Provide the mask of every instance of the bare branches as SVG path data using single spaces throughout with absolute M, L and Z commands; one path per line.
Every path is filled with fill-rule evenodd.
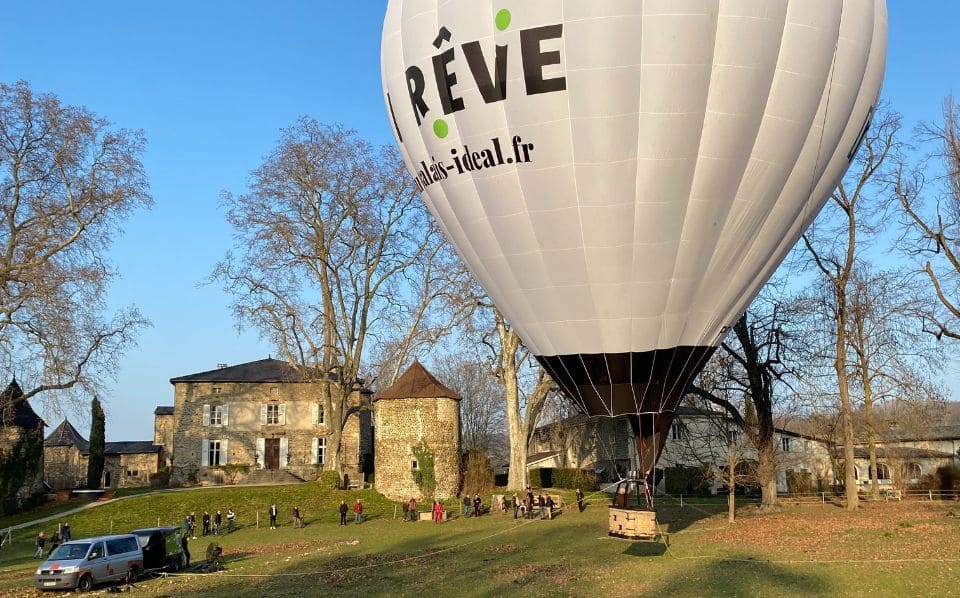
M 132 344 L 137 331 L 149 323 L 135 310 L 124 311 L 110 320 L 102 319 L 106 289 L 115 274 L 103 258 L 124 219 L 134 210 L 151 205 L 146 176 L 140 158 L 146 144 L 141 132 L 111 129 L 109 123 L 83 108 L 62 105 L 55 96 L 36 94 L 22 81 L 11 86 L 0 84 L 0 357 L 6 370 L 12 370 L 31 383 L 24 397 L 81 387 L 91 392 L 101 387 L 103 377 L 111 376 L 121 352 Z

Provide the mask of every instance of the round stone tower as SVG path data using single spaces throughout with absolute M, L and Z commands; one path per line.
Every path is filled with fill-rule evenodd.
M 445 498 L 455 495 L 461 485 L 459 395 L 442 384 L 416 360 L 397 380 L 391 387 L 379 393 L 374 400 L 376 490 L 394 500 Z

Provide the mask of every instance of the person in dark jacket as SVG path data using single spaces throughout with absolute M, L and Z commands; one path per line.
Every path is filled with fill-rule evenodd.
M 48 554 L 48 556 L 53 553 L 62 542 L 62 538 L 60 534 L 59 530 L 55 530 L 53 534 L 50 539 L 50 548 Z
M 578 506 L 579 512 L 583 512 L 584 508 L 584 495 L 580 488 L 576 488 L 576 499 Z
M 463 508 L 463 516 L 468 519 L 470 515 L 471 505 L 471 500 L 469 494 L 465 494 L 462 500 Z
M 181 536 L 181 547 L 183 554 L 185 558 L 185 567 L 189 567 L 190 561 L 191 556 L 188 547 L 188 535 L 185 534 Z
M 349 509 L 345 501 L 342 500 L 339 507 L 340 519 L 340 525 L 343 526 L 347 525 L 346 517 Z
M 44 533 L 41 529 L 35 541 L 36 550 L 34 557 L 37 558 L 42 558 L 44 551 L 46 543 L 46 538 Z
M 62 538 L 64 542 L 68 542 L 72 540 L 72 534 L 69 522 L 65 522 L 62 526 L 61 533 Z
M 482 501 L 479 494 L 475 494 L 473 503 L 474 511 L 474 516 L 479 517 L 482 513 Z
M 518 497 L 515 492 L 512 497 L 512 504 L 514 516 L 514 520 L 518 519 L 518 515 L 520 503 Z
M 270 529 L 277 529 L 277 523 L 278 509 L 275 502 L 270 505 L 268 511 L 270 522 Z
M 202 535 L 205 536 L 210 535 L 211 516 L 208 511 L 204 511 L 202 518 Z
M 546 503 L 547 519 L 552 520 L 553 511 L 555 504 L 551 495 L 546 495 Z
M 215 535 L 221 535 L 222 519 L 222 514 L 220 510 L 217 510 L 213 518 L 213 527 Z
M 541 493 L 538 497 L 538 501 L 537 503 L 539 510 L 539 515 L 541 520 L 545 518 L 545 511 L 546 505 L 544 497 Z

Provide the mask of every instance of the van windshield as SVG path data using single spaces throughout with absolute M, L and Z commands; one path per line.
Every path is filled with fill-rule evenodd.
M 91 545 L 90 543 L 68 543 L 60 546 L 51 554 L 48 560 L 77 560 L 85 558 Z

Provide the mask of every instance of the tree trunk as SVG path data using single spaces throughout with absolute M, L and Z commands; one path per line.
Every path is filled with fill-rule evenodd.
M 837 292 L 837 304 L 838 312 L 836 327 L 836 353 L 834 366 L 837 377 L 841 411 L 842 435 L 844 450 L 844 472 L 846 503 L 847 510 L 857 510 L 859 501 L 855 469 L 854 440 L 851 399 L 849 393 L 849 387 L 846 369 L 847 359 L 846 335 L 847 325 L 845 314 L 846 298 L 845 293 Z
M 510 447 L 510 464 L 508 478 L 508 490 L 523 492 L 528 484 L 527 469 L 527 435 L 524 428 L 520 412 L 519 397 L 519 389 L 517 379 L 517 368 L 513 356 L 508 354 L 504 362 L 503 383 L 505 388 L 507 424 Z
M 876 441 L 876 434 L 874 426 L 873 401 L 869 381 L 864 384 L 864 403 L 869 452 L 869 466 L 871 474 L 871 497 L 878 498 L 880 493 Z
M 732 446 L 728 448 L 728 482 L 727 482 L 729 491 L 728 498 L 728 523 L 735 523 L 735 500 L 736 478 L 736 461 Z
M 761 502 L 760 509 L 764 511 L 775 510 L 778 505 L 777 470 L 776 459 L 772 434 L 766 438 L 760 437 L 758 449 L 758 465 L 757 476 L 761 491 Z

